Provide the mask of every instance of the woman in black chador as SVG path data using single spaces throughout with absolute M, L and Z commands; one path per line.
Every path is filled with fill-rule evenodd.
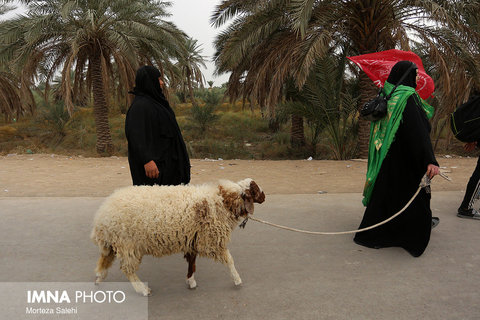
M 125 127 L 125 132 L 128 144 L 128 158 L 133 185 L 170 185 L 187 184 L 190 180 L 190 164 L 185 144 L 174 113 L 164 95 L 161 88 L 162 80 L 159 70 L 151 66 L 143 66 L 137 70 L 134 89 L 131 93 L 136 95 L 127 113 Z
M 393 67 L 383 89 L 388 94 L 406 72 L 407 75 L 394 92 L 388 103 L 388 115 L 383 119 L 372 123 L 366 186 L 365 184 L 363 204 L 367 206 L 360 228 L 371 226 L 390 217 L 402 209 L 415 193 L 425 172 L 430 178 L 439 173 L 438 163 L 435 158 L 429 134 L 431 129 L 428 119 L 433 115 L 433 108 L 424 102 L 415 91 L 417 70 L 416 65 L 409 61 L 401 61 Z M 408 208 L 396 218 L 384 225 L 368 231 L 357 233 L 354 240 L 357 244 L 372 248 L 395 247 L 401 247 L 408 251 L 412 256 L 417 257 L 423 253 L 429 242 L 431 229 L 438 220 L 432 220 L 432 215 L 430 207 L 430 194 L 423 188 Z

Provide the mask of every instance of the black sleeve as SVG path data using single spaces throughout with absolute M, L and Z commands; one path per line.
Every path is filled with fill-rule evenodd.
M 151 155 L 149 155 L 147 143 L 147 138 L 148 122 L 149 116 L 146 108 L 143 108 L 141 104 L 133 105 L 128 111 L 126 118 L 125 130 L 130 152 L 131 152 L 133 157 L 145 164 L 152 160 Z
M 419 106 L 413 95 L 407 99 L 407 104 L 403 113 L 403 122 L 402 129 L 404 138 L 412 157 L 419 160 L 423 170 L 426 171 L 428 164 L 433 164 L 438 166 L 434 153 L 430 137 L 430 124 L 425 112 L 421 106 Z

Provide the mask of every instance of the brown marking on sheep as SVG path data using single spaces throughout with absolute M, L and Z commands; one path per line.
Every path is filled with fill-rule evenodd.
M 196 217 L 201 218 L 198 220 L 205 220 L 209 213 L 209 205 L 207 201 L 207 200 L 204 199 L 201 203 L 195 203 L 194 207 L 193 205 L 193 210 L 195 211 Z
M 234 192 L 230 192 L 226 190 L 221 185 L 217 188 L 219 188 L 219 192 L 223 200 L 224 207 L 229 211 L 233 213 L 236 219 L 237 219 L 241 216 L 247 214 L 244 207 L 243 207 L 241 202 L 242 198 L 238 193 Z
M 250 184 L 250 192 L 253 197 L 254 202 L 259 203 L 263 203 L 265 200 L 265 195 L 264 193 L 256 183 L 256 182 L 252 180 Z
M 253 214 L 254 212 L 254 199 L 252 195 L 251 194 L 250 190 L 245 190 L 243 194 L 242 193 L 242 198 L 244 202 L 244 210 L 242 210 L 242 212 L 241 216 L 246 216 L 249 214 Z
M 113 250 L 110 250 L 108 254 L 106 255 L 105 255 L 102 253 L 98 261 L 97 266 L 97 270 L 104 270 L 110 268 L 115 258 L 115 254 Z
M 95 270 L 96 274 L 96 277 L 95 284 L 97 284 L 106 278 L 108 272 L 108 268 L 110 268 L 115 258 L 115 253 L 109 245 L 108 247 L 104 247 L 102 248 L 100 256 L 97 262 L 97 266 Z
M 196 270 L 195 259 L 196 261 L 196 254 L 194 253 L 186 253 L 184 256 L 188 263 L 188 268 L 187 279 L 192 277 Z
M 185 240 L 185 248 L 184 252 L 187 251 L 190 253 L 192 253 L 197 254 L 196 245 L 198 233 L 196 231 L 192 239 L 189 239 L 186 235 Z M 187 254 L 186 252 L 185 255 Z

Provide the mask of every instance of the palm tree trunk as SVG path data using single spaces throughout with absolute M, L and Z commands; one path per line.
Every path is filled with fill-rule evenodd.
M 191 78 L 191 74 L 193 74 L 189 71 L 191 70 L 187 70 L 186 76 L 187 80 L 187 84 L 191 101 L 192 105 L 197 105 L 197 103 L 194 96 L 194 92 Z
M 294 149 L 295 148 L 301 147 L 305 145 L 304 125 L 304 121 L 303 117 L 295 115 L 292 115 L 291 122 L 292 122 L 291 127 L 291 145 Z
M 100 54 L 99 51 L 97 54 L 93 54 L 90 60 L 92 69 L 92 81 L 94 105 L 94 114 L 97 138 L 96 147 L 97 154 L 108 156 L 112 154 L 114 150 L 113 142 L 111 136 L 108 118 L 108 109 L 106 101 L 103 78 L 102 77 Z
M 358 144 L 358 157 L 364 159 L 368 158 L 368 150 L 370 131 L 370 122 L 361 118 L 359 119 Z M 363 71 L 360 75 L 360 84 L 359 82 L 360 90 L 360 95 L 359 108 L 362 108 L 364 104 L 375 96 L 378 90 L 373 83 Z
M 191 99 L 192 105 L 197 105 L 197 103 L 195 99 L 193 88 L 193 87 L 190 81 L 189 80 L 189 84 L 188 86 L 190 98 Z

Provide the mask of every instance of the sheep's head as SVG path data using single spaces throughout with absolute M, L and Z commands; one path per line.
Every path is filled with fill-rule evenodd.
M 263 203 L 265 200 L 265 195 L 261 188 L 257 184 L 256 182 L 249 178 L 238 182 L 242 189 L 242 198 L 244 202 L 245 210 L 246 212 L 240 216 L 245 216 L 249 214 L 254 214 L 254 203 Z
M 254 203 L 263 203 L 265 200 L 265 195 L 261 188 L 251 179 L 245 179 L 236 183 L 237 187 L 236 188 L 238 191 L 238 185 L 240 188 L 240 192 L 236 191 L 236 192 L 231 191 L 225 186 L 220 185 L 219 187 L 223 200 L 225 207 L 231 211 L 235 216 L 235 218 L 244 217 L 254 213 Z

